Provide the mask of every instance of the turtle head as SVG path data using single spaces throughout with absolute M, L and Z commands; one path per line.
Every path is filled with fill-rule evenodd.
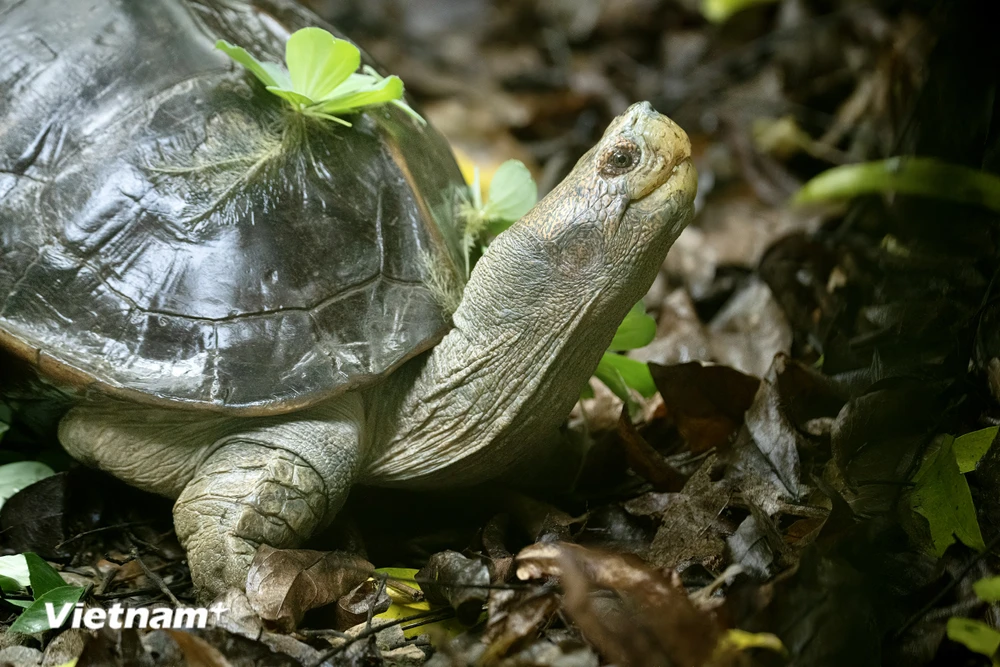
M 605 260 L 611 263 L 637 261 L 647 255 L 659 265 L 666 251 L 691 217 L 698 177 L 691 160 L 691 143 L 685 132 L 672 120 L 656 112 L 648 102 L 636 103 L 610 124 L 601 141 L 577 164 L 575 177 L 587 185 L 591 210 L 596 210 L 597 231 L 602 235 Z
M 685 132 L 670 119 L 656 112 L 648 102 L 636 103 L 611 123 L 601 140 L 579 160 L 568 177 L 513 228 L 509 239 L 497 238 L 507 243 L 532 243 L 545 247 L 552 279 L 579 295 L 597 290 L 611 299 L 641 297 L 653 280 L 669 248 L 691 217 L 697 182 L 696 172 L 691 160 L 691 144 Z

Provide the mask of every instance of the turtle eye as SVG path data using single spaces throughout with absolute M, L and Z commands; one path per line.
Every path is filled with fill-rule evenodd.
M 601 171 L 605 176 L 616 176 L 626 173 L 634 168 L 639 162 L 641 155 L 639 148 L 632 141 L 623 141 L 610 147 L 603 157 Z

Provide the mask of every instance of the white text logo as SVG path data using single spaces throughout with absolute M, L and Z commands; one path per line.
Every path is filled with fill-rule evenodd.
M 99 629 L 106 627 L 117 629 L 127 628 L 150 629 L 186 629 L 205 628 L 210 614 L 214 614 L 217 623 L 221 614 L 229 609 L 218 603 L 209 608 L 126 608 L 115 602 L 109 609 L 97 608 L 84 609 L 83 603 L 64 604 L 57 610 L 55 604 L 46 602 L 45 608 L 50 628 L 60 628 L 72 614 L 71 628 Z

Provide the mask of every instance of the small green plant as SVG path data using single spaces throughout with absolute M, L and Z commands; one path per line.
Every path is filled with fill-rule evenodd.
M 487 201 L 483 201 L 479 170 L 476 168 L 470 190 L 471 199 L 462 205 L 461 216 L 464 224 L 463 243 L 466 277 L 471 272 L 471 252 L 478 244 L 482 250 L 490 239 L 506 229 L 526 214 L 537 202 L 537 187 L 527 167 L 521 161 L 512 159 L 505 162 L 497 169 L 491 181 Z
M 924 157 L 894 157 L 883 160 L 835 167 L 821 173 L 806 183 L 795 196 L 794 201 L 801 204 L 849 198 L 867 194 L 896 193 L 926 197 L 985 207 L 990 210 L 1000 212 L 1000 177 L 988 172 Z
M 397 622 L 402 619 L 412 619 L 402 626 L 405 638 L 412 639 L 423 634 L 431 635 L 433 641 L 441 638 L 450 639 L 467 630 L 455 617 L 454 612 L 447 608 L 432 608 L 425 598 L 419 583 L 415 579 L 418 569 L 390 568 L 376 568 L 375 579 L 386 579 L 386 591 L 391 601 L 390 607 L 384 612 L 378 614 L 373 618 L 386 622 Z
M 981 621 L 957 616 L 948 618 L 946 629 L 948 638 L 965 646 L 971 651 L 989 657 L 993 666 L 1000 666 L 997 653 L 1000 648 L 1000 633 L 990 625 Z M 979 599 L 987 603 L 996 604 L 1000 599 L 1000 577 L 991 577 L 976 581 L 973 585 L 973 591 Z
M 83 595 L 85 588 L 68 585 L 60 574 L 41 558 L 35 554 L 30 552 L 22 555 L 0 557 L 0 586 L 4 601 L 23 610 L 8 630 L 28 634 L 36 634 L 53 628 L 46 609 L 46 603 L 51 603 L 54 607 L 59 608 L 66 604 L 75 605 Z M 30 600 L 26 593 L 30 587 Z
M 466 276 L 471 270 L 473 251 L 478 245 L 480 253 L 492 238 L 506 229 L 528 212 L 537 202 L 537 187 L 527 167 L 518 160 L 507 160 L 497 169 L 490 183 L 488 198 L 483 199 L 478 168 L 474 174 L 469 201 L 463 206 L 462 215 L 464 223 L 463 245 L 465 253 Z M 633 409 L 637 407 L 630 390 L 634 389 L 647 398 L 653 396 L 657 391 L 647 365 L 617 353 L 647 345 L 655 337 L 656 323 L 646 312 L 641 301 L 631 309 L 617 331 L 608 351 L 603 356 L 594 375 Z M 582 393 L 585 398 L 593 395 L 588 385 Z
M 404 110 L 420 123 L 426 122 L 403 99 L 403 82 L 396 76 L 383 77 L 366 65 L 360 73 L 360 50 L 350 42 L 336 38 L 324 29 L 311 27 L 299 30 L 292 34 L 286 43 L 285 68 L 276 63 L 259 61 L 243 48 L 220 39 L 215 46 L 248 70 L 265 85 L 268 91 L 285 100 L 294 110 L 307 116 L 329 120 L 348 126 L 352 124 L 340 116 L 355 113 L 365 107 L 391 103 Z
M 646 363 L 635 360 L 618 353 L 648 345 L 655 338 L 656 325 L 655 320 L 646 313 L 644 305 L 641 301 L 634 305 L 619 327 L 607 352 L 603 355 L 595 372 L 594 376 L 609 388 L 633 410 L 637 407 L 628 389 L 633 389 L 646 398 L 652 397 L 658 391 Z M 588 386 L 583 393 L 588 395 Z

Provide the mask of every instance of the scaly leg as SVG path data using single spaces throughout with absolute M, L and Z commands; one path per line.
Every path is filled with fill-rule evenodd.
M 359 397 L 349 394 L 318 407 L 278 418 L 232 418 L 122 404 L 87 405 L 72 409 L 60 423 L 60 441 L 74 458 L 101 468 L 135 486 L 177 499 L 174 509 L 175 528 L 182 545 L 187 549 L 192 578 L 201 595 L 213 596 L 232 588 L 243 589 L 256 548 L 263 543 L 278 548 L 293 548 L 330 522 L 342 505 L 357 474 L 364 414 Z

